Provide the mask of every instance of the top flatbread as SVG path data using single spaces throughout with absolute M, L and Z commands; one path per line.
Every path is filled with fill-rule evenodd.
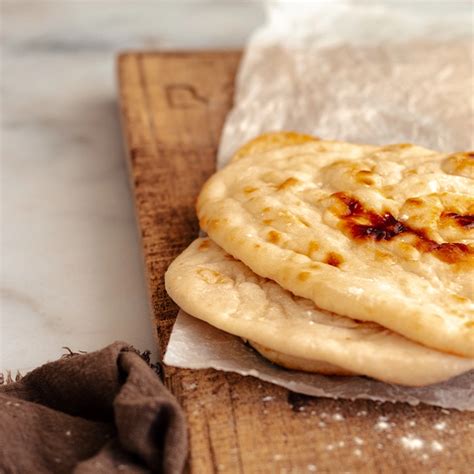
M 296 295 L 311 299 L 321 308 L 356 319 L 376 322 L 426 346 L 474 358 L 474 245 L 473 215 L 474 211 L 474 153 L 442 154 L 416 146 L 405 144 L 380 147 L 313 140 L 295 140 L 294 133 L 287 142 L 284 133 L 264 136 L 239 152 L 231 163 L 208 180 L 198 199 L 197 209 L 201 227 L 226 251 L 246 264 L 257 274 L 272 279 Z

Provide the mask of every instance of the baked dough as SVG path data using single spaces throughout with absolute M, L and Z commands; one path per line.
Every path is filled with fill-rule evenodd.
M 356 374 L 326 362 L 291 356 L 268 348 L 252 341 L 247 341 L 251 346 L 265 358 L 274 363 L 288 369 L 320 374 L 325 375 L 347 376 Z
M 273 280 L 294 294 L 312 300 L 319 308 L 355 319 L 375 322 L 419 343 L 438 350 L 467 357 L 474 357 L 474 217 L 474 153 L 443 154 L 409 144 L 400 144 L 381 147 L 324 141 L 287 133 L 263 135 L 241 149 L 231 163 L 210 178 L 200 193 L 197 209 L 201 227 L 224 250 L 243 262 L 259 275 Z
M 375 323 L 357 321 L 318 309 L 312 301 L 295 296 L 271 280 L 258 276 L 242 263 L 229 255 L 208 238 L 195 240 L 170 266 L 165 275 L 165 283 L 168 294 L 184 311 L 220 329 L 252 342 L 262 354 L 278 363 L 301 369 L 302 358 L 307 370 L 316 370 L 318 362 L 324 362 L 348 372 L 366 375 L 383 381 L 412 386 L 426 385 L 438 382 L 474 368 L 474 360 L 443 353 L 413 342 Z

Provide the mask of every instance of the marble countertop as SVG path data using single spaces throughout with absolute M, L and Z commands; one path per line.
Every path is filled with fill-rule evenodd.
M 204 48 L 242 47 L 247 37 L 264 19 L 262 6 L 256 2 L 210 1 L 126 2 L 112 1 L 2 2 L 2 95 L 1 186 L 2 198 L 0 335 L 0 371 L 24 371 L 64 354 L 63 345 L 75 350 L 95 350 L 115 340 L 125 340 L 141 350 L 155 348 L 146 294 L 140 248 L 126 170 L 116 97 L 115 54 L 123 49 Z

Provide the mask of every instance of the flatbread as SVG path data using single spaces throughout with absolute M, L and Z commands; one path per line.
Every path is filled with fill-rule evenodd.
M 273 280 L 296 295 L 310 299 L 320 308 L 356 319 L 375 322 L 424 345 L 453 354 L 474 357 L 474 153 L 443 154 L 409 144 L 401 144 L 382 147 L 305 139 L 295 144 L 294 136 L 285 144 L 286 133 L 263 136 L 238 152 L 232 162 L 209 179 L 199 196 L 197 208 L 200 225 L 218 245 L 262 276 Z
M 292 356 L 283 353 L 266 347 L 253 341 L 247 341 L 251 346 L 265 358 L 278 365 L 288 369 L 320 374 L 325 375 L 348 376 L 356 374 L 326 362 L 304 358 Z
M 170 296 L 184 311 L 220 329 L 253 342 L 266 355 L 278 352 L 291 358 L 325 362 L 351 372 L 402 385 L 419 386 L 438 382 L 474 368 L 474 359 L 463 358 L 426 348 L 374 323 L 357 321 L 318 309 L 312 301 L 295 296 L 271 280 L 259 277 L 241 262 L 233 258 L 209 239 L 195 240 L 170 266 L 165 275 L 166 288 Z

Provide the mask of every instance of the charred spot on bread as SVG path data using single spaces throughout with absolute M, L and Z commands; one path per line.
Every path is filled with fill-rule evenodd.
M 338 268 L 343 262 L 344 261 L 343 257 L 339 254 L 334 252 L 329 252 L 326 257 L 324 261 L 327 264 Z
M 474 214 L 461 214 L 454 212 L 444 212 L 441 214 L 441 218 L 448 219 L 454 221 L 458 225 L 463 228 L 470 229 L 474 229 Z
M 410 234 L 414 237 L 413 246 L 422 253 L 430 253 L 445 263 L 453 264 L 462 262 L 474 256 L 474 246 L 457 242 L 437 242 L 428 237 L 427 233 L 421 229 L 416 229 L 397 219 L 389 211 L 381 214 L 366 208 L 359 200 L 344 193 L 340 192 L 332 195 L 345 205 L 345 212 L 339 216 L 343 222 L 342 229 L 353 239 L 357 241 L 369 240 L 376 241 L 390 241 L 402 234 Z M 459 225 L 470 229 L 473 224 L 473 215 L 458 215 L 454 213 L 449 213 L 451 217 L 457 221 Z M 419 200 L 415 197 L 409 200 L 411 204 L 416 204 Z

